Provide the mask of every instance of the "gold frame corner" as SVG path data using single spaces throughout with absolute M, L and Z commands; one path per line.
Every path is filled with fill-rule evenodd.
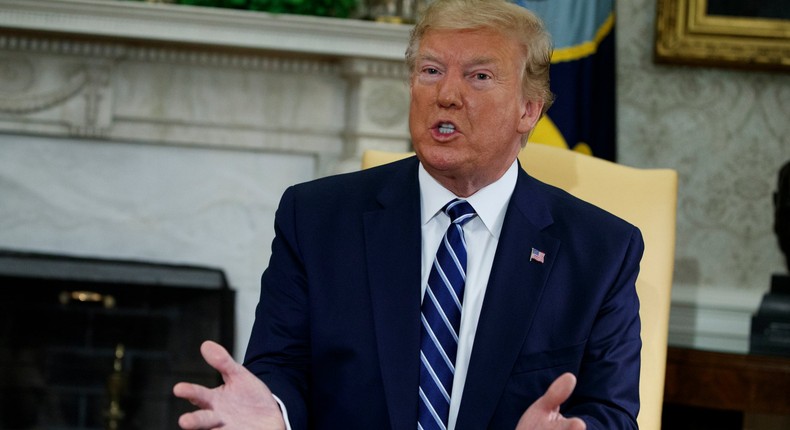
M 708 0 L 657 0 L 656 19 L 656 36 L 654 48 L 654 59 L 655 63 L 739 68 L 757 70 L 790 71 L 790 19 L 770 19 L 747 17 L 714 16 L 706 14 Z

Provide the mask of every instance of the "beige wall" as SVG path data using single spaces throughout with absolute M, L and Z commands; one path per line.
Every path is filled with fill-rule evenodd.
M 670 167 L 678 170 L 680 179 L 675 281 L 676 288 L 749 290 L 760 294 L 769 287 L 771 273 L 786 272 L 772 227 L 773 219 L 772 193 L 776 187 L 778 168 L 790 159 L 790 74 L 654 64 L 652 57 L 656 0 L 622 0 L 617 3 L 618 148 L 620 162 L 638 167 Z

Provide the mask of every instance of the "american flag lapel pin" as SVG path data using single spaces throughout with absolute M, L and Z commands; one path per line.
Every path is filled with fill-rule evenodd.
M 530 260 L 528 261 L 535 261 L 539 263 L 544 263 L 545 255 L 545 253 L 540 251 L 535 248 L 531 248 Z

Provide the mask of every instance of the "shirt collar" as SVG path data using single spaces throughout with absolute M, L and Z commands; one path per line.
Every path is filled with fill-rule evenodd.
M 499 237 L 504 220 L 505 210 L 515 187 L 517 179 L 518 162 L 515 160 L 501 178 L 481 189 L 471 196 L 465 199 L 471 204 L 486 227 L 493 236 Z M 445 188 L 430 175 L 420 162 L 418 175 L 422 210 L 421 215 L 421 225 L 424 225 L 440 212 L 442 207 L 457 196 Z

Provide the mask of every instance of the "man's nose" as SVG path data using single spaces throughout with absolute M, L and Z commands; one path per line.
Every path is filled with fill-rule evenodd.
M 462 77 L 455 76 L 448 74 L 439 84 L 437 88 L 437 102 L 441 107 L 450 108 L 459 108 L 463 106 L 463 100 L 462 87 L 463 81 Z

